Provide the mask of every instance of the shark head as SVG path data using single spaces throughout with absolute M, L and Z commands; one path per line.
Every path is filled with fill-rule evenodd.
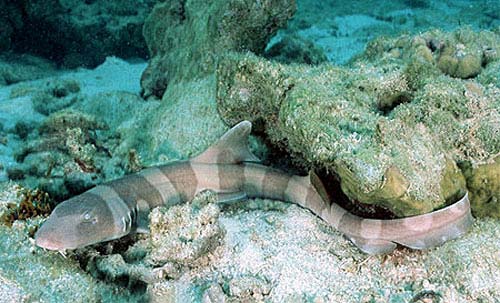
M 73 249 L 112 239 L 117 238 L 117 229 L 122 229 L 115 226 L 112 213 L 105 200 L 90 192 L 85 193 L 69 199 L 59 204 L 37 232 L 35 236 L 35 242 L 37 246 L 50 250 L 57 250 L 62 251 L 68 249 Z M 120 236 L 124 235 L 120 233 Z

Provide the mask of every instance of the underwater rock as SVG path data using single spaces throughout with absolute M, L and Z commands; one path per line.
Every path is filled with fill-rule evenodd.
M 437 34 L 432 32 L 416 36 L 391 40 L 395 45 L 385 40 L 374 42 L 350 69 L 325 66 L 314 67 L 281 65 L 247 54 L 228 55 L 220 61 L 217 73 L 217 98 L 219 113 L 230 126 L 244 119 L 254 121 L 257 129 L 262 129 L 274 145 L 290 152 L 307 166 L 315 166 L 335 173 L 340 180 L 343 191 L 354 201 L 381 206 L 401 217 L 425 213 L 457 200 L 466 191 L 465 180 L 456 163 L 464 161 L 478 163 L 489 159 L 500 151 L 498 129 L 500 88 L 493 86 L 482 87 L 479 83 L 452 78 L 443 74 L 436 66 L 423 73 L 417 72 L 436 65 L 432 49 L 425 38 Z M 450 34 L 454 37 L 466 33 L 474 37 L 485 37 L 486 45 L 500 38 L 497 34 L 489 32 L 475 34 L 466 30 Z M 401 50 L 394 59 L 394 47 Z
M 26 142 L 15 158 L 18 163 L 9 169 L 22 171 L 26 183 L 34 188 L 38 187 L 49 193 L 56 200 L 79 193 L 104 180 L 103 169 L 105 164 L 111 157 L 106 143 L 95 132 L 99 130 L 104 130 L 108 128 L 106 124 L 97 120 L 92 116 L 72 110 L 63 110 L 50 115 L 38 128 L 37 137 L 33 138 Z
M 315 65 L 328 61 L 328 59 L 321 48 L 315 45 L 309 40 L 298 35 L 291 36 L 286 36 L 282 39 L 267 49 L 264 54 L 266 58 L 275 60 L 281 63 L 289 64 L 292 63 L 299 63 Z
M 8 50 L 11 48 L 13 40 L 15 40 L 15 33 L 22 28 L 23 25 L 21 11 L 17 2 L 13 1 L 4 0 L 0 0 L 0 7 L 2 7 L 2 11 L 0 15 L 0 24 L 2 24 L 2 29 L 0 32 L 0 52 Z
M 0 55 L 0 87 L 2 86 L 14 84 L 19 82 L 41 78 L 54 74 L 56 69 L 53 63 L 52 63 L 47 60 L 29 55 L 17 55 L 9 53 Z
M 0 297 L 6 302 L 29 302 L 29 295 L 22 289 L 20 285 L 4 277 L 0 269 Z
M 478 165 L 475 167 L 467 167 L 464 173 L 466 177 L 468 186 L 470 190 L 473 203 L 472 208 L 474 215 L 478 217 L 489 217 L 500 218 L 500 156 L 498 156 L 490 163 L 486 163 Z
M 68 107 L 77 101 L 78 96 L 76 95 L 80 90 L 80 85 L 77 80 L 69 79 L 54 79 L 56 80 L 47 82 L 45 89 L 38 91 L 32 98 L 33 106 L 35 110 L 44 115 L 48 115 Z
M 225 233 L 218 220 L 220 210 L 215 202 L 216 196 L 210 192 L 205 192 L 196 196 L 191 203 L 175 206 L 168 209 L 161 207 L 153 209 L 150 215 L 151 245 L 152 250 L 146 258 L 148 263 L 157 266 L 162 266 L 167 263 L 172 263 L 183 266 L 192 266 L 203 257 L 208 254 L 220 245 Z
M 414 84 L 419 81 L 426 81 L 431 82 L 434 77 L 443 73 L 455 78 L 465 79 L 477 77 L 490 64 L 500 59 L 500 32 L 484 30 L 477 32 L 468 27 L 463 27 L 451 32 L 445 32 L 438 30 L 429 31 L 415 35 L 405 35 L 395 38 L 380 37 L 369 42 L 364 52 L 350 63 L 354 66 L 368 63 L 379 67 L 383 66 L 397 69 L 397 64 L 405 65 L 414 70 L 416 73 L 406 72 L 412 88 L 418 89 L 422 86 Z M 425 65 L 425 68 L 416 68 L 411 65 Z
M 271 286 L 269 282 L 259 278 L 252 276 L 244 276 L 232 279 L 228 284 L 229 294 L 232 300 L 251 301 L 261 301 L 265 296 L 269 295 L 271 290 Z
M 12 1 L 7 1 L 8 5 L 2 4 L 2 8 L 7 7 L 6 14 L 0 15 L 6 19 L 2 24 L 7 25 L 7 31 L 2 33 L 6 39 L 1 39 L 4 49 L 8 47 L 13 50 L 24 53 L 29 52 L 45 57 L 67 67 L 86 66 L 94 67 L 103 62 L 106 56 L 115 55 L 127 58 L 147 57 L 145 43 L 142 34 L 142 28 L 144 20 L 156 1 L 152 0 L 140 1 L 67 1 L 52 0 L 48 1 L 28 1 L 12 3 Z
M 147 68 L 142 75 L 141 83 L 144 97 L 154 96 L 161 99 L 167 87 L 173 82 L 183 80 L 192 80 L 206 76 L 214 72 L 218 54 L 233 50 L 238 51 L 251 51 L 257 53 L 262 53 L 267 43 L 276 30 L 283 26 L 295 11 L 295 1 L 291 0 L 267 1 L 252 1 L 248 0 L 240 1 L 175 1 L 157 3 L 144 23 L 144 36 L 150 53 L 151 59 Z

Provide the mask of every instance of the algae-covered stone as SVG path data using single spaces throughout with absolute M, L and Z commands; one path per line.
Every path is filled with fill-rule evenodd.
M 24 81 L 42 78 L 56 73 L 56 69 L 55 65 L 47 60 L 28 55 L 16 55 L 11 54 L 7 55 L 0 55 L 0 86 L 9 85 Z
M 353 61 L 353 65 L 371 63 L 379 66 L 394 67 L 398 64 L 402 64 L 410 66 L 409 78 L 431 81 L 432 77 L 436 72 L 443 73 L 456 78 L 466 79 L 476 77 L 490 64 L 500 59 L 500 33 L 486 30 L 477 32 L 468 27 L 464 27 L 449 33 L 436 30 L 426 32 L 412 36 L 405 35 L 395 38 L 380 37 L 368 43 L 365 52 Z M 426 65 L 426 68 L 416 68 L 411 65 Z
M 16 156 L 18 162 L 10 168 L 23 171 L 24 183 L 33 187 L 39 187 L 48 192 L 57 200 L 65 198 L 72 194 L 77 194 L 100 182 L 104 179 L 103 168 L 111 157 L 106 148 L 112 141 L 103 144 L 96 132 L 100 130 L 107 130 L 108 126 L 94 117 L 74 110 L 63 110 L 50 115 L 38 128 L 38 137 L 31 138 L 23 146 Z
M 329 61 L 322 49 L 317 46 L 309 40 L 298 35 L 293 35 L 291 36 L 286 36 L 282 39 L 269 47 L 263 55 L 267 58 L 272 59 L 282 63 L 300 63 L 317 65 Z
M 161 98 L 171 81 L 190 80 L 206 76 L 214 71 L 219 54 L 232 50 L 243 51 L 263 52 L 266 44 L 277 29 L 283 26 L 295 11 L 295 4 L 293 0 L 268 1 L 200 1 L 196 0 L 186 1 L 178 0 L 158 3 L 146 20 L 144 27 L 144 36 L 150 52 L 151 58 L 148 67 L 142 75 L 141 84 L 145 96 L 155 96 Z
M 486 163 L 479 165 L 476 167 L 468 167 L 465 174 L 471 193 L 472 207 L 474 215 L 482 217 L 486 217 L 487 216 L 499 218 L 500 216 L 500 156 L 497 156 L 495 160 L 491 161 L 491 163 Z
M 225 232 L 218 222 L 218 218 L 220 211 L 219 207 L 213 202 L 215 198 L 211 193 L 204 193 L 196 197 L 192 203 L 190 203 L 178 206 L 174 206 L 169 209 L 159 208 L 154 209 L 150 215 L 151 242 L 152 250 L 147 259 L 149 263 L 157 265 L 163 265 L 168 262 L 185 266 L 192 265 L 195 261 L 208 254 L 219 245 L 224 236 Z
M 234 54 L 224 58 L 219 65 L 217 98 L 220 115 L 231 125 L 245 118 L 254 121 L 257 128 L 262 128 L 275 145 L 286 148 L 295 156 L 309 164 L 334 172 L 339 177 L 342 188 L 351 199 L 385 207 L 400 217 L 425 213 L 457 200 L 466 190 L 464 179 L 455 161 L 481 162 L 500 151 L 500 145 L 497 140 L 499 111 L 498 101 L 499 89 L 493 86 L 483 87 L 478 83 L 449 78 L 436 70 L 417 80 L 405 66 L 397 67 L 389 60 L 381 60 L 381 66 L 367 66 L 357 62 L 352 70 L 323 66 L 313 68 L 305 66 L 289 66 L 272 63 L 251 55 Z M 412 54 L 406 57 L 408 65 L 427 61 Z M 424 45 L 418 40 L 405 39 L 415 45 Z
M 34 95 L 32 99 L 34 109 L 44 115 L 48 115 L 70 106 L 77 101 L 77 97 L 75 94 L 81 90 L 78 81 L 70 79 L 58 79 L 56 80 L 47 82 L 46 87 Z

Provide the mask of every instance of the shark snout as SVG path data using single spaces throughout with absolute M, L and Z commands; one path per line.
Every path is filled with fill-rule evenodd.
M 37 232 L 35 235 L 35 244 L 40 247 L 43 248 L 50 250 L 60 250 L 64 249 L 63 244 L 60 240 L 58 240 L 47 226 L 43 225 L 42 226 Z
M 58 250 L 73 249 L 72 241 L 69 240 L 72 238 L 67 236 L 71 234 L 71 228 L 63 228 L 67 225 L 64 219 L 60 218 L 53 213 L 42 225 L 36 233 L 35 236 L 35 244 L 40 247 L 50 250 Z

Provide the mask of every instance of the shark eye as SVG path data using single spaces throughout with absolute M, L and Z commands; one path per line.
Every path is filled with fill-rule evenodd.
M 93 223 L 91 224 L 96 224 L 98 220 L 97 217 L 98 216 L 95 216 L 91 213 L 88 211 L 82 215 L 82 217 L 84 222 Z

